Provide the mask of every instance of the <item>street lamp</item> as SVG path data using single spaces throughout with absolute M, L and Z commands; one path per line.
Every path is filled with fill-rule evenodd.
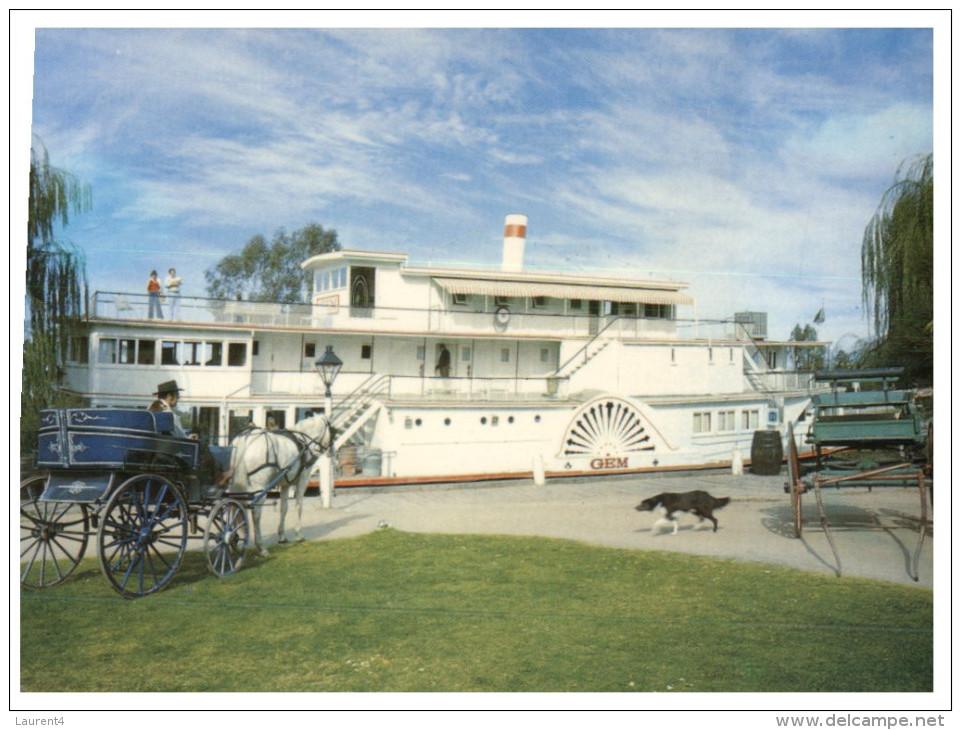
M 327 401 L 325 405 L 327 409 L 326 414 L 330 419 L 330 401 L 332 397 L 331 388 L 343 364 L 341 360 L 333 351 L 332 345 L 327 345 L 325 353 L 319 359 L 315 361 L 315 366 L 318 371 L 326 389 L 325 394 Z
M 315 362 L 315 366 L 325 386 L 325 416 L 330 425 L 333 419 L 332 386 L 343 364 L 341 360 L 333 351 L 332 345 L 327 345 L 324 354 Z M 322 502 L 324 508 L 330 508 L 334 481 L 332 452 L 333 448 L 333 436 L 332 434 L 330 444 L 326 453 L 321 455 L 318 461 Z

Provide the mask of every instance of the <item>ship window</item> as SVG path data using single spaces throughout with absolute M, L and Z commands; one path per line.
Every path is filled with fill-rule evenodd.
M 759 425 L 759 411 L 755 409 L 756 410 L 748 410 L 742 411 L 742 430 L 756 430 Z
M 550 352 L 548 348 L 540 348 L 540 363 L 548 363 L 549 359 Z
M 244 366 L 246 363 L 246 358 L 247 350 L 246 343 L 240 342 L 232 342 L 228 344 L 228 366 Z M 257 343 L 254 341 L 255 351 Z
M 454 305 L 468 305 L 468 295 L 464 293 L 452 293 L 452 301 Z
M 304 344 L 304 358 L 314 358 L 316 355 L 316 343 L 310 342 Z
M 464 362 L 470 362 L 471 358 L 471 347 L 461 347 L 461 360 Z
M 70 341 L 69 361 L 84 364 L 88 364 L 88 351 L 89 341 L 87 336 L 72 337 Z
M 727 432 L 735 430 L 735 410 L 728 410 L 726 411 L 719 411 L 718 416 L 718 425 L 717 427 L 719 432 Z
M 648 303 L 644 305 L 643 315 L 645 318 L 660 319 L 671 319 L 671 305 L 657 304 L 652 304 Z
M 372 344 L 363 344 L 361 347 L 361 359 L 370 360 L 372 356 Z
M 201 361 L 203 343 L 196 341 L 188 341 L 183 343 L 184 345 L 184 353 L 185 359 L 183 363 L 185 365 L 200 365 Z
M 115 339 L 100 339 L 98 347 L 98 363 L 111 364 L 116 363 L 117 351 L 117 343 Z
M 697 434 L 702 433 L 711 433 L 711 412 L 695 412 L 693 415 L 693 433 Z
M 153 340 L 140 340 L 138 343 L 137 364 L 151 365 L 155 364 L 156 356 L 156 342 Z
M 135 364 L 135 359 L 136 341 L 132 339 L 120 339 L 118 342 L 119 345 L 117 362 L 123 364 Z
M 422 345 L 418 345 L 416 349 L 416 360 L 423 362 L 425 359 L 425 347 Z
M 510 348 L 502 348 L 500 354 L 500 361 L 503 363 L 510 363 Z
M 544 308 L 547 302 L 547 298 L 544 296 L 535 296 L 531 298 L 532 307 L 537 308 Z
M 180 353 L 181 343 L 173 341 L 163 341 L 161 351 L 161 365 L 180 365 Z
M 582 310 L 582 299 L 571 299 L 570 302 L 570 309 L 575 310 Z
M 509 297 L 503 296 L 495 296 L 494 301 L 495 299 L 495 306 L 507 306 L 509 303 Z
M 222 365 L 223 355 L 223 342 L 208 342 L 210 343 L 205 343 L 204 364 L 208 366 L 218 366 Z

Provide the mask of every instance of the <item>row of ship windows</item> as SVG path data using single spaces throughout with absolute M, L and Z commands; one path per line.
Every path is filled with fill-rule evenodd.
M 656 304 L 628 303 L 608 301 L 601 302 L 593 301 L 589 303 L 585 300 L 571 299 L 568 303 L 569 310 L 576 312 L 588 311 L 590 314 L 607 316 L 611 315 L 655 319 L 673 319 L 675 312 L 674 305 Z M 529 297 L 530 309 L 542 309 L 548 306 L 549 297 L 541 296 Z M 470 304 L 471 295 L 460 293 L 452 293 L 452 304 L 458 306 L 466 306 Z M 517 300 L 506 296 L 494 296 L 494 303 L 496 307 L 509 306 Z
M 740 430 L 751 431 L 758 429 L 760 422 L 760 409 L 754 409 L 737 411 L 733 409 L 729 410 L 694 412 L 693 417 L 693 434 L 722 433 L 738 431 L 738 413 L 740 413 Z
M 247 342 L 156 340 L 150 339 L 100 338 L 97 343 L 96 362 L 100 364 L 198 366 L 217 366 L 242 367 L 247 364 L 248 346 Z M 88 342 L 86 337 L 80 337 L 71 342 L 70 359 L 74 362 L 86 364 L 88 360 Z M 256 342 L 254 342 L 254 355 L 256 355 Z

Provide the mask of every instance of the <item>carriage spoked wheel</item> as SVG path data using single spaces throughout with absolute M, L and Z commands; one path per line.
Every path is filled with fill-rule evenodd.
M 121 484 L 111 496 L 104 509 L 97 535 L 101 570 L 113 588 L 125 598 L 137 598 L 160 590 L 170 581 L 180 567 L 186 547 L 188 532 L 188 507 L 179 489 L 173 483 L 158 475 L 144 474 L 132 477 Z
M 245 506 L 234 498 L 224 498 L 217 501 L 212 508 L 205 528 L 203 545 L 209 569 L 220 578 L 238 571 L 243 562 L 250 540 L 250 533 Z
M 33 589 L 53 586 L 65 580 L 75 569 L 85 553 L 89 532 L 89 512 L 86 504 L 62 502 L 39 501 L 46 482 L 46 476 L 36 476 L 24 480 L 20 486 L 20 581 L 22 586 Z
M 804 486 L 800 476 L 800 465 L 797 447 L 793 431 L 793 426 L 789 424 L 788 429 L 788 442 L 789 452 L 788 456 L 789 490 L 791 498 L 792 523 L 795 537 L 800 538 L 802 534 L 802 501 L 801 496 L 804 490 Z

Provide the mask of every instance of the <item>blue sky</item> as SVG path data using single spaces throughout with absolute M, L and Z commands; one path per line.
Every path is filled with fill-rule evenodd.
M 868 334 L 861 309 L 860 248 L 863 231 L 902 161 L 934 150 L 934 31 L 944 14 L 840 15 L 835 30 L 832 15 L 765 15 L 767 28 L 684 28 L 695 16 L 666 16 L 662 28 L 583 28 L 579 24 L 650 24 L 658 15 L 561 15 L 568 28 L 512 28 L 512 15 L 497 15 L 498 28 L 416 29 L 425 16 L 390 16 L 405 28 L 360 28 L 356 16 L 334 23 L 323 13 L 274 18 L 256 15 L 151 16 L 152 24 L 329 26 L 233 29 L 143 28 L 134 15 L 109 28 L 100 16 L 34 14 L 35 53 L 12 65 L 33 104 L 29 131 L 47 147 L 53 162 L 92 184 L 94 209 L 72 220 L 62 235 L 85 251 L 91 289 L 142 291 L 150 270 L 175 266 L 185 278 L 184 294 L 204 295 L 203 271 L 254 236 L 316 223 L 336 230 L 342 247 L 407 252 L 413 262 L 499 266 L 504 215 L 528 214 L 527 264 L 530 268 L 689 281 L 699 317 L 724 317 L 743 310 L 768 311 L 771 337 L 785 338 L 796 323 L 809 323 L 823 303 L 828 318 L 818 330 L 827 340 Z M 749 16 L 722 13 L 708 18 L 732 26 Z

